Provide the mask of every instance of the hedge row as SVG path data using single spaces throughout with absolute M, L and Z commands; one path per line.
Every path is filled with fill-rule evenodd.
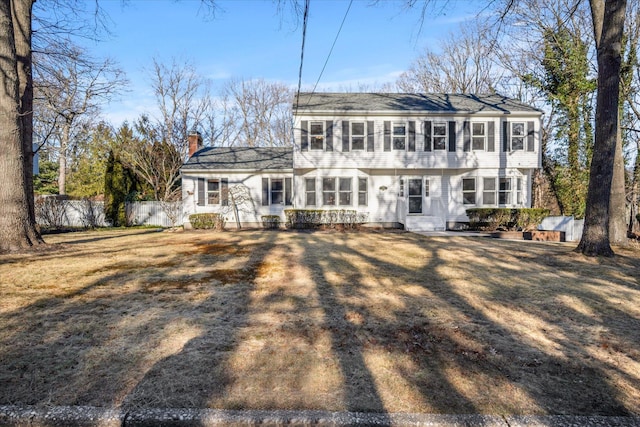
M 218 213 L 201 213 L 199 214 L 193 214 L 189 216 L 189 221 L 194 229 L 206 229 L 223 230 L 225 225 L 225 221 L 223 216 Z
M 319 210 L 297 209 L 290 209 L 284 211 L 286 219 L 286 224 L 287 228 L 296 229 L 302 229 L 326 227 L 331 228 L 337 226 L 345 228 L 355 228 L 359 225 L 367 221 L 367 214 L 358 212 L 354 210 Z
M 279 229 L 280 227 L 281 219 L 279 215 L 264 215 L 261 217 L 263 228 L 268 229 Z
M 470 221 L 470 229 L 475 230 L 491 231 L 500 230 L 534 230 L 549 213 L 549 209 L 531 208 L 522 208 L 518 209 L 506 208 L 475 208 L 465 210 Z

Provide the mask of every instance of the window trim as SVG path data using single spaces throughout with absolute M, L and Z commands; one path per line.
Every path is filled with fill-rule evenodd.
M 205 205 L 210 206 L 220 206 L 222 201 L 222 187 L 220 178 L 208 178 L 205 182 L 206 186 L 205 187 Z M 217 193 L 217 203 L 211 203 L 210 200 L 211 194 L 215 194 L 213 193 Z M 209 185 L 214 183 L 218 184 L 217 185 L 217 190 L 209 190 Z
M 488 122 L 472 121 L 470 122 L 471 130 L 470 134 L 471 140 L 471 151 L 488 151 L 487 147 L 488 145 Z M 482 125 L 483 130 L 483 134 L 475 134 L 475 125 Z M 482 148 L 475 148 L 475 140 L 482 138 Z
M 292 177 L 286 176 L 273 176 L 265 177 L 263 176 L 261 180 L 262 184 L 261 194 L 262 194 L 261 206 L 293 206 L 293 181 Z M 275 180 L 282 181 L 282 190 L 276 191 L 282 193 L 282 202 L 273 203 L 273 196 L 274 192 L 273 187 L 273 181 Z
M 313 178 L 305 178 L 305 206 L 317 206 L 317 180 L 314 176 Z M 313 204 L 309 204 L 309 195 L 313 193 Z M 308 185 L 309 181 L 313 183 L 313 190 L 309 190 Z
M 447 151 L 448 147 L 449 135 L 449 126 L 448 121 L 431 121 L 431 130 L 430 134 L 431 138 L 430 142 L 431 146 L 431 151 Z M 444 128 L 444 134 L 438 135 L 435 134 L 436 124 L 438 127 L 443 126 Z M 442 138 L 442 148 L 436 148 L 435 142 L 435 138 Z
M 368 206 L 368 178 L 366 177 L 357 177 L 358 183 L 358 206 Z M 361 196 L 364 196 L 364 203 L 361 203 Z M 362 185 L 364 181 L 364 190 L 362 189 Z
M 354 206 L 353 198 L 354 194 L 353 177 L 349 176 L 323 176 L 321 180 L 322 206 Z M 344 180 L 349 180 L 349 191 L 341 190 L 341 185 Z M 325 182 L 329 182 L 330 179 L 333 183 L 333 190 L 325 190 Z M 341 198 L 342 194 L 348 194 L 349 204 L 343 204 Z M 327 200 L 333 200 L 333 203 L 326 203 Z
M 351 151 L 366 151 L 367 145 L 367 135 L 368 137 L 367 128 L 367 122 L 363 120 L 361 121 L 349 121 L 349 132 L 350 130 L 349 138 L 349 142 Z M 362 134 L 355 135 L 353 128 L 354 124 L 362 124 Z M 354 143 L 354 138 L 361 138 L 362 142 L 362 148 L 355 148 Z
M 391 147 L 393 151 L 407 151 L 408 135 L 408 124 L 403 121 L 391 121 Z M 402 138 L 403 142 L 402 148 L 396 148 L 396 138 Z M 401 135 L 396 135 L 396 127 L 399 127 L 402 126 L 405 132 Z
M 527 127 L 527 121 L 509 121 L 509 152 L 521 151 L 525 151 L 527 142 L 527 134 L 528 136 Z M 523 130 L 521 135 L 514 135 L 514 125 L 522 125 L 522 130 Z M 520 138 L 522 141 L 522 148 L 514 148 L 514 138 Z
M 504 176 L 499 176 L 498 179 L 498 198 L 497 202 L 498 206 L 513 206 L 513 194 L 514 190 L 512 184 L 512 177 Z M 503 190 L 502 183 L 508 183 L 508 189 Z M 503 200 L 503 196 L 505 197 Z
M 481 206 L 498 206 L 497 202 L 498 198 L 497 191 L 498 188 L 497 183 L 497 177 L 493 176 L 483 176 L 482 179 L 483 186 L 481 196 Z M 493 203 L 488 203 L 485 199 L 487 198 L 484 196 L 490 193 L 493 198 Z M 493 182 L 493 188 L 487 190 L 486 182 L 490 180 Z
M 319 120 L 309 120 L 309 128 L 308 132 L 309 144 L 309 151 L 325 151 L 326 141 L 326 130 L 325 125 L 326 127 L 325 121 Z M 313 133 L 312 130 L 315 123 L 316 127 L 319 122 L 322 128 L 321 133 Z M 316 141 L 316 145 L 318 140 L 322 140 L 322 147 L 320 148 L 314 147 L 314 140 Z
M 462 201 L 464 206 L 477 206 L 477 178 L 475 177 L 463 177 L 462 180 L 461 184 L 462 196 Z M 466 180 L 473 181 L 473 190 L 465 190 L 464 187 L 464 183 Z M 474 202 L 472 203 L 466 203 L 465 200 L 465 193 L 469 193 L 467 194 L 473 193 Z

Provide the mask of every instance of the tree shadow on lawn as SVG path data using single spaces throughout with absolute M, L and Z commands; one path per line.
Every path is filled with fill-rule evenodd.
M 416 400 L 412 410 L 420 412 L 521 414 L 590 414 L 623 416 L 638 412 L 637 372 L 628 373 L 613 361 L 609 364 L 591 350 L 592 329 L 598 328 L 624 351 L 638 369 L 640 321 L 590 289 L 604 283 L 618 284 L 622 296 L 626 289 L 638 296 L 638 285 L 632 281 L 633 276 L 622 277 L 613 270 L 589 265 L 590 261 L 567 251 L 564 247 L 549 251 L 550 246 L 526 247 L 524 253 L 537 253 L 527 263 L 515 264 L 523 243 L 498 243 L 493 251 L 473 248 L 473 240 L 463 240 L 456 244 L 456 251 L 467 250 L 471 256 L 452 267 L 451 241 L 434 239 L 413 235 L 394 236 L 388 239 L 384 257 L 369 255 L 381 252 L 358 244 L 358 236 L 347 236 L 328 254 L 307 253 L 325 311 L 335 313 L 332 328 L 334 348 L 342 364 L 350 409 L 383 411 L 403 407 L 396 397 Z M 540 270 L 549 276 L 571 270 L 579 282 L 570 287 L 555 287 L 539 281 Z M 392 294 L 399 293 L 401 300 L 385 306 L 372 307 L 365 304 L 372 292 L 383 292 L 387 286 Z M 379 366 L 372 372 L 369 367 L 376 358 L 386 359 L 388 375 L 382 374 Z M 592 308 L 592 315 L 582 316 L 573 306 L 581 302 Z M 505 271 L 500 275 L 484 274 L 496 264 Z M 529 280 L 519 283 L 510 280 L 510 271 Z M 393 245 L 402 241 L 413 248 L 414 254 Z M 372 287 L 371 275 L 386 279 Z M 340 344 L 350 338 L 353 345 L 345 347 Z M 540 268 L 551 260 L 555 260 L 550 268 Z M 512 299 L 512 292 L 520 292 L 520 298 Z M 366 395 L 374 396 L 366 404 Z M 584 275 L 586 269 L 595 275 Z M 352 371 L 368 373 L 351 375 Z
M 4 339 L 0 351 L 0 404 L 120 406 L 151 406 L 175 402 L 181 406 L 205 407 L 209 396 L 223 392 L 228 382 L 227 372 L 223 372 L 224 358 L 233 352 L 237 330 L 242 327 L 253 279 L 262 262 L 262 257 L 273 247 L 274 235 L 264 234 L 255 239 L 226 237 L 221 245 L 213 238 L 200 237 L 187 253 L 177 251 L 159 266 L 144 268 L 131 263 L 109 262 L 108 267 L 112 272 L 88 285 L 64 296 L 41 298 L 21 310 L 0 315 L 0 336 Z M 155 390 L 145 390 L 145 384 L 155 377 L 151 384 L 157 384 L 160 375 L 175 375 L 178 381 L 167 381 Z M 181 354 L 182 365 L 172 365 L 172 372 L 163 372 L 161 364 L 175 354 Z M 200 347 L 213 345 L 212 358 L 190 360 L 191 349 L 200 355 L 208 352 Z M 185 403 L 180 387 L 182 383 L 192 388 Z M 226 262 L 230 268 L 217 268 Z M 73 253 L 65 252 L 60 261 Z M 180 375 L 191 375 L 181 382 Z M 183 268 L 176 274 L 179 265 Z
M 0 404 L 120 406 L 124 409 L 138 407 L 210 407 L 232 409 L 311 409 L 392 412 L 523 414 L 627 415 L 640 412 L 637 366 L 640 362 L 640 320 L 619 306 L 620 299 L 638 300 L 640 268 L 624 257 L 599 263 L 572 253 L 567 247 L 501 241 L 480 245 L 470 238 L 431 238 L 413 234 L 321 233 L 246 233 L 193 236 L 194 242 L 157 261 L 154 269 L 115 259 L 108 263 L 113 272 L 70 295 L 40 299 L 20 311 L 0 315 L 0 337 L 6 337 L 0 350 Z M 603 283 L 612 285 L 608 295 L 596 291 Z

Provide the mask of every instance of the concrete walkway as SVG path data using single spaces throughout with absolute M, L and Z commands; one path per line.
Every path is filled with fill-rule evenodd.
M 139 409 L 126 412 L 118 409 L 90 407 L 51 407 L 45 408 L 13 406 L 0 406 L 0 426 L 37 426 L 41 427 L 58 426 L 84 427 L 93 426 L 105 427 L 156 426 L 194 427 L 255 425 L 268 426 L 398 426 L 463 427 L 614 427 L 640 427 L 640 417 L 566 416 L 510 416 L 411 414 L 391 414 L 313 411 L 241 411 L 201 409 Z

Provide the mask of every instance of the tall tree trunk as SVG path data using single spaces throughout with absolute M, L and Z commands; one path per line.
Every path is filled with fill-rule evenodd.
M 595 141 L 586 205 L 585 223 L 582 238 L 576 250 L 590 256 L 613 256 L 609 238 L 609 212 L 611 191 L 618 127 L 618 110 L 622 38 L 625 16 L 626 0 L 590 0 L 593 23 L 597 49 L 598 73 L 598 87 L 596 111 L 596 124 Z
M 626 215 L 626 199 L 625 176 L 625 165 L 622 150 L 622 137 L 620 125 L 618 125 L 615 151 L 614 166 L 610 198 L 609 215 L 609 235 L 610 243 L 616 245 L 628 245 Z
M 70 126 L 71 126 L 69 122 L 65 122 L 63 126 L 61 138 L 60 142 L 59 159 L 58 191 L 59 195 L 66 195 L 66 186 L 67 164 L 67 154 L 69 148 L 70 138 Z
M 2 78 L 0 82 L 0 251 L 12 251 L 27 248 L 41 241 L 40 236 L 36 231 L 31 219 L 29 204 L 29 198 L 34 196 L 28 192 L 25 180 L 25 152 L 23 142 L 24 131 L 21 117 L 20 88 L 18 70 L 18 60 L 14 33 L 15 29 L 12 13 L 13 2 L 0 1 L 0 74 Z
M 16 49 L 19 86 L 21 122 L 23 130 L 24 174 L 27 197 L 29 219 L 32 229 L 30 239 L 39 243 L 44 243 L 37 230 L 35 214 L 33 176 L 33 85 L 32 62 L 32 12 L 34 0 L 15 0 L 11 2 L 14 32 L 14 38 Z

